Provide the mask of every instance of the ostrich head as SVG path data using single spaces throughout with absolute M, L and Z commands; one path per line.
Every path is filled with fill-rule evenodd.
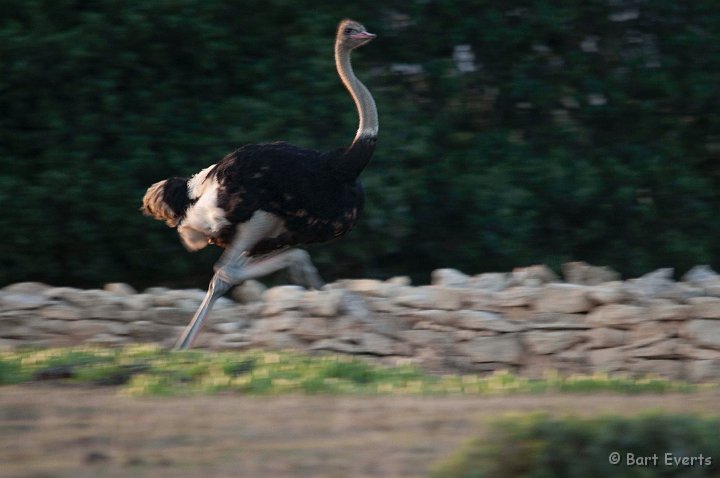
M 338 45 L 348 50 L 351 50 L 359 47 L 367 43 L 376 37 L 376 35 L 368 32 L 363 25 L 355 21 L 349 19 L 345 19 L 338 25 L 337 38 Z

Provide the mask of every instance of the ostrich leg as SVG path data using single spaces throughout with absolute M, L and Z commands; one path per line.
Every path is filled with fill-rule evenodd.
M 256 258 L 241 258 L 236 264 L 227 264 L 216 272 L 211 282 L 206 296 L 197 312 L 177 343 L 174 349 L 184 349 L 189 348 L 202 327 L 204 321 L 216 300 L 232 287 L 250 279 L 258 278 L 283 269 L 288 268 L 294 281 L 303 286 L 320 289 L 324 284 L 312 262 L 308 253 L 299 249 L 292 249 Z
M 274 215 L 261 211 L 256 211 L 249 220 L 237 226 L 235 238 L 232 244 L 222 255 L 216 266 L 216 271 L 209 285 L 208 290 L 202 302 L 191 321 L 176 344 L 174 349 L 183 349 L 188 348 L 201 328 L 203 323 L 215 302 L 233 286 L 239 282 L 234 281 L 235 269 L 241 270 L 244 263 L 248 261 L 247 253 L 262 239 L 276 235 L 282 228 L 282 221 Z
M 290 270 L 293 282 L 297 283 L 304 286 L 317 289 L 321 288 L 324 284 L 312 262 L 309 255 L 306 251 L 299 249 L 289 249 L 284 251 L 249 259 L 240 267 L 231 269 L 232 278 L 230 279 L 233 284 L 239 284 L 247 280 L 261 277 L 286 268 Z
M 215 273 L 211 281 L 207 292 L 202 302 L 191 321 L 185 329 L 174 347 L 175 350 L 179 350 L 189 348 L 200 330 L 209 312 L 212 308 L 217 299 L 226 293 L 231 288 L 233 284 L 224 280 L 220 277 L 219 273 Z

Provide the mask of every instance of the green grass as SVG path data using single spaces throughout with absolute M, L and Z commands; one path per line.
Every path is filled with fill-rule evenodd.
M 698 387 L 687 383 L 649 377 L 640 379 L 602 374 L 579 376 L 564 376 L 550 371 L 541 379 L 527 379 L 508 372 L 497 372 L 489 376 L 467 375 L 431 375 L 412 365 L 380 366 L 361 358 L 332 354 L 312 355 L 293 352 L 271 352 L 259 350 L 239 352 L 211 352 L 198 350 L 170 352 L 148 344 L 118 348 L 83 347 L 0 352 L 0 385 L 49 380 L 60 380 L 67 383 L 121 386 L 127 392 L 133 394 L 165 395 L 228 392 L 263 395 L 295 393 L 314 394 L 397 394 L 418 395 L 451 394 L 490 395 L 496 394 L 569 392 L 574 393 L 614 392 L 621 393 L 694 392 Z

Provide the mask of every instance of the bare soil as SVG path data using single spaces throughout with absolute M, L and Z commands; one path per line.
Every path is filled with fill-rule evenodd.
M 608 413 L 630 415 L 650 409 L 674 412 L 718 412 L 719 391 L 690 394 L 646 395 L 538 395 L 494 397 L 308 396 L 250 397 L 236 394 L 213 396 L 157 398 L 131 398 L 109 388 L 84 388 L 53 385 L 26 385 L 0 388 L 0 476 L 16 478 L 153 477 L 230 477 L 251 478 L 423 477 L 437 460 L 447 456 L 468 439 L 481 436 L 489 422 L 507 413 L 540 411 L 585 416 Z

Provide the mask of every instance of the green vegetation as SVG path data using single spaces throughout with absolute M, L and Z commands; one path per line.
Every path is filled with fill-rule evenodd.
M 333 394 L 467 394 L 478 395 L 557 392 L 588 393 L 603 391 L 626 393 L 692 392 L 697 388 L 693 385 L 656 378 L 635 379 L 602 375 L 565 377 L 551 372 L 542 379 L 526 379 L 507 372 L 499 372 L 488 376 L 466 375 L 431 375 L 414 366 L 380 366 L 360 358 L 331 354 L 310 355 L 291 352 L 270 352 L 257 350 L 241 352 L 210 352 L 198 350 L 171 352 L 145 345 L 114 349 L 92 348 L 68 348 L 0 353 L 0 384 L 13 384 L 45 380 L 60 380 L 76 384 L 121 385 L 128 393 L 158 395 L 229 392 L 252 394 L 314 393 Z
M 453 457 L 440 464 L 431 476 L 441 478 L 566 478 L 583 477 L 592 478 L 619 477 L 715 477 L 720 475 L 720 442 L 717 438 L 720 427 L 720 417 L 706 417 L 686 415 L 647 414 L 631 418 L 610 416 L 587 419 L 550 417 L 545 415 L 514 416 L 498 421 L 482 439 L 472 441 Z M 610 454 L 618 451 L 620 462 L 616 465 L 610 464 Z M 648 457 L 649 461 L 637 466 L 637 457 Z
M 3 246 L 0 250 L 0 284 L 26 279 L 81 285 L 121 280 L 136 284 L 203 285 L 217 251 L 188 256 L 171 230 L 137 213 L 145 187 L 166 176 L 193 174 L 245 142 L 282 140 L 324 150 L 349 143 L 357 126 L 352 104 L 335 76 L 332 55 L 333 29 L 341 17 L 356 17 L 380 37 L 355 56 L 357 72 L 377 97 L 382 132 L 376 154 L 363 178 L 368 195 L 365 215 L 347 239 L 312 250 L 325 277 L 411 274 L 424 280 L 434 267 L 458 267 L 466 271 L 503 270 L 529 263 L 559 264 L 572 258 L 608 265 L 629 276 L 667 265 L 682 270 L 701 262 L 720 268 L 720 149 L 720 4 L 715 0 L 626 2 L 525 0 L 511 3 L 495 0 L 309 2 L 278 0 L 231 2 L 217 0 L 137 1 L 28 0 L 0 3 L 0 197 Z M 460 44 L 475 57 L 461 70 L 452 54 Z

